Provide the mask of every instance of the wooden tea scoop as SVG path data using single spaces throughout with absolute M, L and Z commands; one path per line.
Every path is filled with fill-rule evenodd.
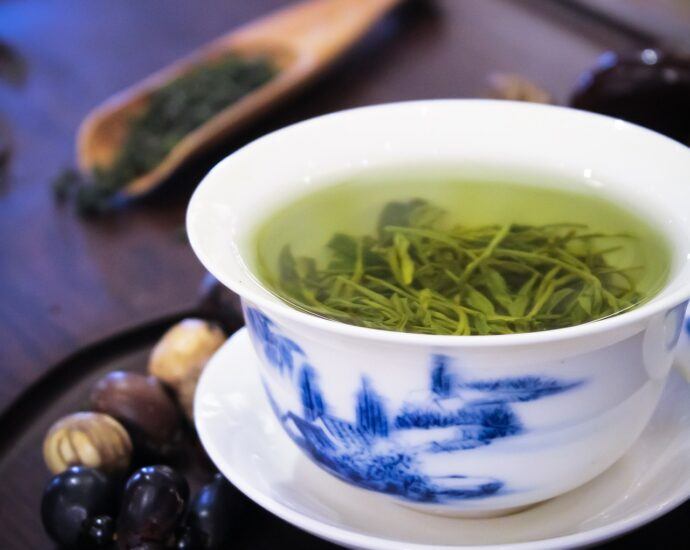
M 154 74 L 140 83 L 112 97 L 88 115 L 79 129 L 77 148 L 78 164 L 81 171 L 89 175 L 98 167 L 107 169 L 115 159 L 127 135 L 131 119 L 144 111 L 153 92 L 200 65 L 212 61 L 232 52 L 248 57 L 267 56 L 278 67 L 278 74 L 265 84 L 236 101 L 183 138 L 154 169 L 129 182 L 120 192 L 131 197 L 142 194 L 157 186 L 187 159 L 205 149 L 263 113 L 316 76 L 369 29 L 374 23 L 401 0 L 308 0 L 282 10 L 233 31 L 206 45 L 189 56 Z

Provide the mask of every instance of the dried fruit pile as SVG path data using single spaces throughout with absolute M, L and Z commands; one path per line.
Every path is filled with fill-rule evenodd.
M 171 328 L 153 349 L 148 366 L 149 375 L 120 371 L 108 373 L 92 386 L 88 399 L 88 410 L 68 415 L 55 422 L 46 435 L 43 448 L 46 465 L 54 475 L 45 488 L 41 505 L 41 517 L 47 534 L 63 548 L 178 549 L 207 549 L 226 548 L 237 531 L 242 510 L 247 509 L 246 500 L 222 475 L 217 474 L 191 499 L 187 480 L 173 467 L 180 458 L 182 434 L 190 428 L 184 419 L 192 416 L 194 389 L 205 364 L 227 338 L 220 328 L 198 319 L 188 319 Z

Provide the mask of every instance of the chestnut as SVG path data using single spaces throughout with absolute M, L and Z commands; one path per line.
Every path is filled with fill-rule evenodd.
M 130 434 L 135 450 L 140 456 L 148 458 L 169 455 L 177 446 L 180 430 L 180 416 L 173 400 L 168 394 L 163 386 L 156 378 L 132 372 L 114 371 L 97 381 L 92 388 L 89 399 L 92 410 L 110 415 L 122 423 Z

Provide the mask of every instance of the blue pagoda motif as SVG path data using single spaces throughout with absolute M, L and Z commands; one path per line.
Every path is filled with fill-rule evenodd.
M 367 377 L 362 377 L 362 386 L 357 394 L 356 417 L 356 424 L 358 429 L 362 432 L 372 436 L 387 437 L 389 432 L 388 420 L 382 398 L 376 393 Z
M 450 373 L 448 365 L 448 357 L 441 355 L 433 355 L 432 360 L 431 385 L 431 391 L 440 397 L 449 397 L 453 387 L 453 375 Z
M 368 377 L 362 375 L 359 388 L 352 397 L 352 420 L 335 416 L 320 388 L 317 370 L 309 363 L 301 347 L 276 331 L 272 322 L 256 310 L 248 309 L 248 325 L 261 345 L 267 360 L 283 374 L 289 373 L 302 407 L 301 413 L 281 410 L 267 389 L 270 402 L 290 437 L 320 466 L 341 479 L 363 488 L 393 495 L 414 502 L 438 502 L 456 499 L 486 498 L 506 489 L 504 482 L 492 477 L 432 474 L 426 472 L 425 462 L 436 454 L 461 452 L 491 444 L 499 439 L 519 436 L 527 431 L 513 405 L 538 400 L 573 390 L 585 383 L 581 380 L 565 380 L 542 376 L 507 377 L 495 379 L 463 380 L 446 355 L 433 355 L 430 359 L 428 387 L 412 392 L 394 412 Z
M 305 363 L 301 369 L 298 382 L 301 401 L 303 408 L 304 415 L 307 420 L 312 421 L 324 415 L 326 411 L 323 397 L 318 386 L 314 369 L 309 364 Z

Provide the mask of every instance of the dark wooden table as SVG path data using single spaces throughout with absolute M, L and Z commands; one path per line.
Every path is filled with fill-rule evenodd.
M 57 360 L 79 347 L 137 323 L 185 308 L 195 302 L 203 270 L 179 235 L 189 195 L 205 172 L 221 157 L 263 133 L 312 116 L 360 105 L 421 98 L 474 97 L 485 94 L 488 74 L 495 71 L 519 72 L 546 87 L 559 102 L 565 102 L 577 78 L 605 50 L 638 47 L 645 33 L 597 19 L 562 2 L 542 0 L 438 0 L 429 4 L 418 2 L 399 9 L 383 21 L 319 82 L 258 124 L 179 173 L 158 193 L 101 219 L 86 222 L 77 218 L 69 207 L 55 204 L 49 182 L 61 168 L 73 162 L 75 130 L 85 114 L 102 100 L 216 36 L 271 9 L 290 4 L 290 0 L 148 0 L 142 3 L 119 0 L 6 0 L 0 4 L 0 41 L 10 46 L 19 57 L 14 78 L 0 81 L 0 120 L 11 130 L 12 154 L 6 178 L 0 178 L 0 411 Z M 686 507 L 612 547 L 623 547 L 639 541 L 647 548 L 671 548 L 669 536 L 687 537 L 683 522 L 690 508 Z M 690 26 L 674 17 L 674 33 Z M 0 516 L 0 542 L 9 529 Z

